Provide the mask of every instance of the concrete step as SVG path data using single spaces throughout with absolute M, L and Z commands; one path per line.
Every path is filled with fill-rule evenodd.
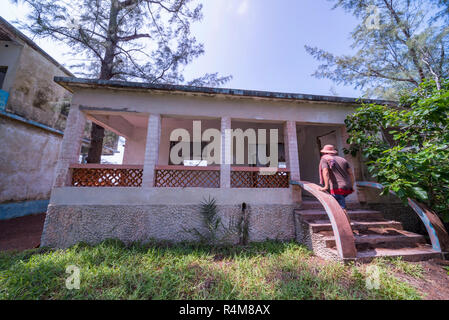
M 350 218 L 354 220 L 365 221 L 370 221 L 381 220 L 383 219 L 383 215 L 380 211 L 368 210 L 347 210 L 348 214 Z M 328 220 L 328 214 L 323 210 L 312 209 L 314 210 L 295 210 L 295 213 L 299 215 L 303 219 L 307 221 L 320 220 Z
M 366 230 L 372 228 L 387 228 L 400 230 L 404 229 L 401 223 L 396 221 L 387 220 L 373 221 L 364 221 L 352 220 L 351 224 L 352 230 Z M 313 232 L 332 231 L 332 226 L 329 220 L 317 220 L 308 223 L 311 227 Z
M 351 220 L 351 226 L 354 234 L 357 250 L 357 256 L 356 260 L 360 262 L 369 262 L 376 258 L 385 257 L 400 257 L 405 261 L 422 261 L 436 258 L 441 260 L 442 256 L 440 252 L 433 250 L 431 245 L 427 244 L 424 236 L 403 230 L 402 224 L 397 221 L 384 219 L 383 215 L 380 211 L 372 210 L 355 203 L 348 204 L 348 214 Z M 303 202 L 300 210 L 295 210 L 302 223 L 309 225 L 312 232 L 320 234 L 325 243 L 326 250 L 328 250 L 334 255 L 338 255 L 335 246 L 335 239 L 330 221 L 323 207 L 318 201 L 307 200 Z
M 357 261 L 364 262 L 371 262 L 374 258 L 385 257 L 401 257 L 404 261 L 415 262 L 427 260 L 435 258 L 441 258 L 442 256 L 440 252 L 433 250 L 430 245 L 426 244 L 427 245 L 421 245 L 417 247 L 407 247 L 398 249 L 384 248 L 379 248 L 364 250 L 359 250 L 357 253 Z
M 319 209 L 324 210 L 323 206 L 322 205 L 319 201 L 309 200 L 303 200 L 300 208 L 302 210 L 308 210 Z M 356 202 L 347 202 L 347 206 L 349 210 L 364 209 L 362 205 L 360 203 Z
M 426 243 L 426 240 L 424 236 L 414 233 L 402 230 L 392 229 L 376 229 L 378 232 L 370 229 L 368 234 L 359 234 L 355 235 L 355 240 L 357 248 L 360 250 L 371 248 L 388 247 L 409 247 L 417 244 Z M 326 236 L 324 239 L 327 248 L 332 248 L 336 246 L 334 236 Z
M 371 262 L 374 258 L 402 258 L 403 261 L 414 262 L 423 261 L 433 259 L 441 259 L 442 255 L 440 252 L 433 250 L 431 246 L 427 244 L 428 245 L 422 245 L 418 247 L 406 247 L 398 249 L 384 248 L 378 248 L 366 250 L 358 250 L 356 260 L 358 262 L 367 263 Z M 326 249 L 331 251 L 333 254 L 338 255 L 337 250 L 335 249 Z

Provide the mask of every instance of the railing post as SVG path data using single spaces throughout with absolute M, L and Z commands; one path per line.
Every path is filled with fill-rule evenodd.
M 231 117 L 221 117 L 221 152 L 220 175 L 220 188 L 231 188 L 231 165 L 228 160 L 231 152 L 231 142 L 232 136 L 226 133 L 231 131 Z
M 150 187 L 150 188 L 155 186 L 155 171 L 159 156 L 159 150 L 161 131 L 161 118 L 160 114 L 149 114 L 148 124 L 146 142 L 145 155 L 143 171 L 142 182 L 142 187 Z
M 71 174 L 70 165 L 74 163 L 78 163 L 83 135 L 86 123 L 86 115 L 80 110 L 78 105 L 71 105 L 64 132 L 57 163 L 53 187 L 62 187 L 71 185 Z

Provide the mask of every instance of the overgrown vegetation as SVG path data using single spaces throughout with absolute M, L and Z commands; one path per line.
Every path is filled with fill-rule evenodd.
M 370 264 L 379 268 L 379 289 L 368 290 L 366 286 L 367 269 L 370 265 L 354 265 L 347 266 L 334 262 L 325 262 L 313 256 L 311 252 L 299 244 L 274 242 L 254 243 L 246 247 L 236 246 L 226 246 L 220 247 L 186 243 L 175 245 L 155 243 L 143 245 L 135 244 L 128 247 L 117 241 L 109 240 L 95 246 L 80 244 L 64 250 L 35 249 L 18 253 L 0 253 L 0 299 L 420 299 L 417 291 L 394 276 L 394 267 L 380 260 Z M 80 267 L 80 289 L 68 290 L 65 285 L 66 279 L 69 275 L 65 271 L 70 264 Z
M 345 120 L 349 136 L 350 152 L 354 154 L 360 151 L 367 161 L 368 168 L 372 176 L 385 186 L 384 194 L 393 190 L 403 201 L 408 197 L 415 198 L 426 204 L 440 215 L 445 221 L 449 221 L 449 79 L 441 81 L 441 89 L 438 90 L 434 81 L 427 81 L 423 83 L 409 94 L 402 96 L 397 107 L 373 104 L 364 104 Z

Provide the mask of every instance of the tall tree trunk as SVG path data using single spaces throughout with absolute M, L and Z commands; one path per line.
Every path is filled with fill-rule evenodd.
M 113 76 L 113 66 L 115 55 L 115 51 L 117 44 L 118 31 L 117 26 L 117 19 L 120 9 L 118 0 L 111 0 L 111 5 L 108 30 L 104 57 L 101 64 L 101 69 L 99 79 L 102 80 L 110 80 Z M 88 152 L 87 163 L 100 163 L 103 146 L 104 135 L 104 128 L 94 123 L 93 122 L 91 130 L 91 144 Z
M 104 130 L 104 128 L 94 123 L 92 123 L 91 134 L 91 139 L 90 146 L 86 160 L 87 163 L 99 163 L 101 162 L 101 158 L 103 146 Z

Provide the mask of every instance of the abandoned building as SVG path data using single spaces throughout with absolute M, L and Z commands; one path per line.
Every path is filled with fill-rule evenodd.
M 0 16 L 0 134 L 3 149 L 0 158 L 0 219 L 6 219 L 31 214 L 45 212 L 49 201 L 58 156 L 70 104 L 71 96 L 70 92 L 60 86 L 53 81 L 54 76 L 74 76 L 66 69 L 45 52 L 30 39 Z M 87 148 L 89 144 L 89 132 L 87 127 L 83 139 L 83 149 Z M 104 150 L 112 153 L 113 144 Z
M 184 231 L 193 228 L 201 231 L 202 225 L 198 204 L 205 198 L 211 197 L 216 199 L 223 224 L 229 225 L 243 214 L 247 215 L 249 241 L 263 241 L 267 239 L 296 240 L 307 245 L 319 256 L 340 260 L 368 260 L 378 256 L 401 256 L 408 260 L 420 260 L 440 256 L 448 250 L 448 237 L 437 215 L 411 199 L 409 209 L 392 196 L 380 197 L 377 184 L 364 181 L 370 180 L 360 159 L 343 153 L 346 143 L 345 119 L 360 103 L 355 99 L 349 98 L 241 90 L 80 79 L 68 77 L 57 77 L 54 81 L 74 95 L 58 160 L 56 174 L 41 241 L 41 246 L 66 247 L 81 241 L 95 243 L 110 238 L 117 238 L 125 242 L 158 240 L 181 241 L 196 240 L 193 234 Z M 178 139 L 170 137 L 174 129 L 182 129 L 189 134 L 194 134 L 194 121 L 201 121 L 201 134 L 212 128 L 220 131 L 220 147 L 224 154 L 234 145 L 226 131 L 234 129 L 278 129 L 278 141 L 266 141 L 265 149 L 270 149 L 270 144 L 278 143 L 278 166 L 269 174 L 263 174 L 266 166 L 248 161 L 249 155 L 239 164 L 224 162 L 213 164 L 184 161 L 176 165 L 169 156 Z M 348 199 L 350 221 L 332 196 L 318 189 L 318 165 L 320 157 L 320 145 L 333 144 L 350 163 L 355 173 L 357 190 Z M 79 158 L 84 128 L 88 119 L 126 138 L 123 163 L 119 165 L 81 164 Z M 414 232 L 418 223 L 425 235 Z M 245 150 L 251 149 L 245 140 Z M 189 155 L 184 155 L 186 160 L 192 160 Z
M 61 141 L 67 112 L 70 105 L 71 94 L 53 82 L 53 76 L 72 76 L 72 74 L 47 54 L 28 38 L 6 21 L 0 17 L 0 133 L 3 149 L 0 162 L 0 218 L 5 219 L 27 214 L 44 212 L 47 205 L 54 176 L 54 171 Z

